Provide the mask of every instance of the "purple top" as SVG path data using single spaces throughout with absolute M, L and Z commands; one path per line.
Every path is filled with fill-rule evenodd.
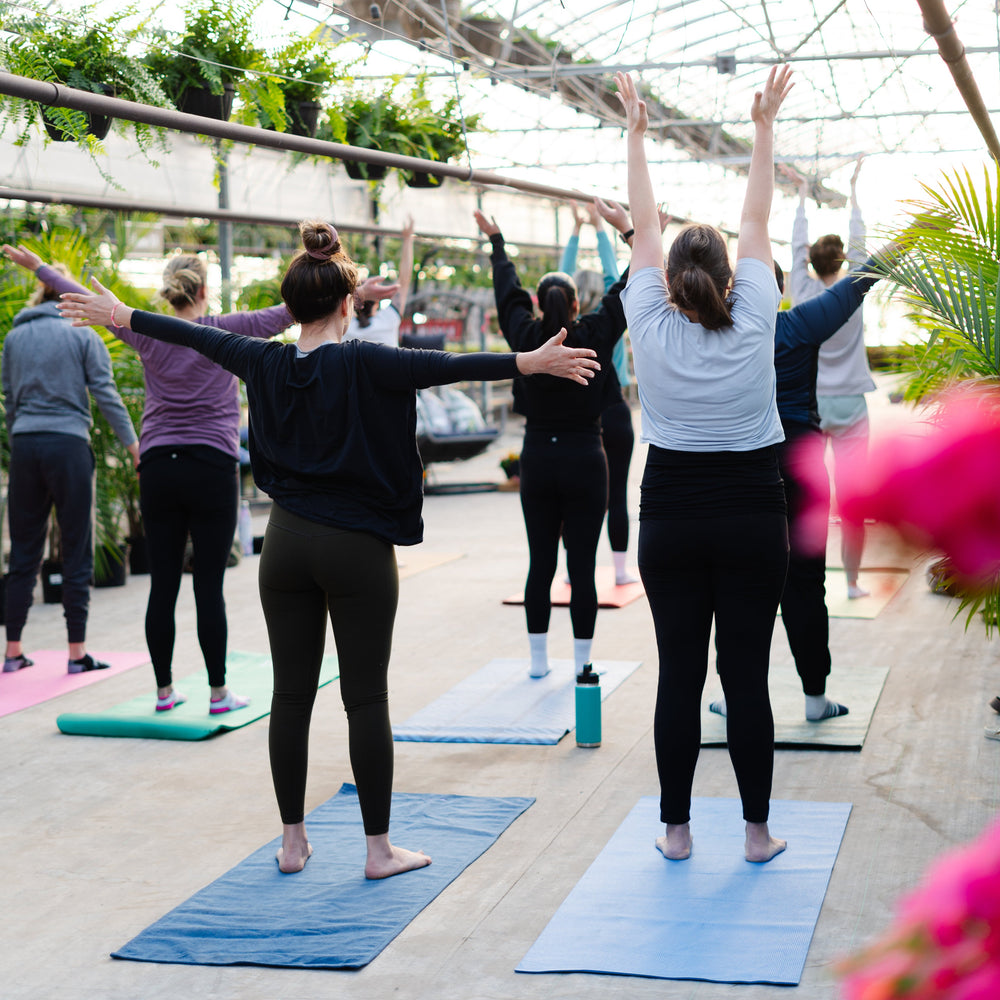
M 240 401 L 237 378 L 193 349 L 152 339 L 122 327 L 112 326 L 108 328 L 114 336 L 135 348 L 143 364 L 146 387 L 146 397 L 140 437 L 140 454 L 155 446 L 185 444 L 208 445 L 235 457 L 239 456 Z M 284 305 L 259 310 L 198 318 L 199 324 L 254 338 L 271 338 L 295 322 Z M 37 277 L 60 294 L 71 291 L 88 291 L 84 286 L 43 264 L 36 272 Z

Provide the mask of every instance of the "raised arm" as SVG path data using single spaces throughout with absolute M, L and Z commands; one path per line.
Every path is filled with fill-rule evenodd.
M 663 267 L 662 239 L 656 202 L 649 173 L 645 150 L 645 133 L 648 126 L 646 103 L 639 99 L 638 92 L 630 74 L 620 72 L 615 74 L 618 98 L 625 110 L 627 135 L 628 193 L 634 231 L 632 247 L 631 269 L 633 273 L 645 267 Z
M 514 350 L 530 349 L 538 346 L 531 335 L 537 332 L 531 296 L 521 285 L 514 266 L 506 254 L 503 237 L 496 221 L 477 210 L 474 216 L 481 232 L 489 238 L 492 246 L 491 261 L 494 292 L 501 332 Z
M 848 261 L 853 264 L 861 264 L 865 259 L 866 229 L 858 201 L 856 188 L 864 156 L 858 158 L 850 182 L 850 203 L 851 211 L 849 227 L 848 245 L 845 254 Z
M 776 66 L 771 69 L 763 89 L 755 93 L 750 115 L 755 127 L 746 192 L 741 217 L 736 258 L 752 258 L 760 260 L 772 269 L 773 263 L 768 225 L 774 188 L 774 142 L 773 125 L 779 109 L 791 88 L 791 69 L 787 66 Z
M 558 269 L 564 273 L 573 274 L 576 269 L 580 233 L 585 220 L 576 201 L 571 199 L 570 206 L 574 221 L 573 230 L 562 253 Z
M 412 280 L 412 275 L 414 263 L 414 235 L 415 231 L 412 217 L 407 216 L 401 235 L 402 244 L 398 275 L 398 290 L 392 298 L 392 303 L 401 317 L 403 316 Z
M 807 179 L 789 166 L 782 166 L 782 172 L 798 186 L 799 201 L 794 219 L 792 233 L 792 266 L 789 276 L 789 293 L 793 305 L 806 299 L 809 295 L 809 287 L 812 279 L 809 273 L 809 261 L 808 222 L 806 214 L 806 203 L 809 191 L 809 185 Z

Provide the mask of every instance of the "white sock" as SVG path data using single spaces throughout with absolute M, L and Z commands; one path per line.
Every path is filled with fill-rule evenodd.
M 577 675 L 581 672 L 584 665 L 592 662 L 591 657 L 592 639 L 582 639 L 574 638 L 574 662 Z
M 818 696 L 805 695 L 805 713 L 807 721 L 819 721 L 848 714 L 847 707 L 828 699 L 825 694 Z
M 637 582 L 636 578 L 626 570 L 627 552 L 621 552 L 613 551 L 612 554 L 615 573 L 616 585 L 622 585 Z
M 528 633 L 531 662 L 530 667 L 530 676 L 539 678 L 545 676 L 549 671 L 549 667 L 547 655 L 547 633 Z
M 721 716 L 726 717 L 727 715 L 727 709 L 725 696 L 724 695 L 719 699 L 711 702 L 709 706 L 710 711 Z

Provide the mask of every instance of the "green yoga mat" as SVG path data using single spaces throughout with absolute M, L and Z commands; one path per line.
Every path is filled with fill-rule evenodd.
M 214 716 L 208 712 L 210 693 L 205 671 L 176 680 L 176 688 L 189 700 L 167 712 L 155 712 L 155 690 L 98 713 L 65 713 L 58 716 L 56 722 L 60 732 L 77 735 L 197 741 L 247 725 L 270 714 L 272 687 L 271 659 L 269 654 L 230 651 L 227 656 L 227 685 L 238 694 L 251 697 L 250 705 L 243 709 Z M 324 656 L 319 683 L 323 686 L 339 677 L 336 655 Z
M 799 677 L 792 664 L 772 665 L 769 674 L 769 690 L 774 720 L 774 744 L 777 749 L 801 749 L 858 751 L 862 748 L 888 673 L 888 667 L 865 664 L 835 662 L 827 684 L 827 693 L 830 698 L 846 705 L 850 714 L 817 722 L 806 722 L 804 715 L 804 698 Z M 721 696 L 721 686 L 717 678 L 710 677 L 703 697 L 701 746 L 719 747 L 727 745 L 725 718 L 710 712 L 708 704 Z

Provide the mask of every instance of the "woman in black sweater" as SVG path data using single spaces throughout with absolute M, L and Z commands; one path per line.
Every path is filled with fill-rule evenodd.
M 593 351 L 562 347 L 563 331 L 531 353 L 464 355 L 392 348 L 363 341 L 340 342 L 351 318 L 357 271 L 332 227 L 320 221 L 300 224 L 304 248 L 292 261 L 281 283 L 282 298 L 302 329 L 297 345 L 247 338 L 170 317 L 130 309 L 95 282 L 98 294 L 69 293 L 63 300 L 63 314 L 77 321 L 122 325 L 150 337 L 194 348 L 246 382 L 250 410 L 249 447 L 256 482 L 274 501 L 260 561 L 259 586 L 273 660 L 274 684 L 269 742 L 272 774 L 284 831 L 277 860 L 282 872 L 301 871 L 312 851 L 303 825 L 309 722 L 316 693 L 329 613 L 338 649 L 341 692 L 349 722 L 349 748 L 367 842 L 366 877 L 382 878 L 428 865 L 430 857 L 391 845 L 388 835 L 392 780 L 393 743 L 387 704 L 387 670 L 399 586 L 393 545 L 421 542 L 422 469 L 415 444 L 416 388 L 464 380 L 495 380 L 543 372 L 586 384 L 596 368 Z
M 613 376 L 612 350 L 627 326 L 618 294 L 627 282 L 627 273 L 609 290 L 596 310 L 580 316 L 576 286 L 570 276 L 556 271 L 543 276 L 536 291 L 543 318 L 536 319 L 530 294 L 521 286 L 496 222 L 477 211 L 475 217 L 480 230 L 491 239 L 494 289 L 501 331 L 514 351 L 533 350 L 562 328 L 567 330 L 567 343 L 594 350 L 603 370 L 583 387 L 547 377 L 517 378 L 514 383 L 514 409 L 526 417 L 525 436 L 520 458 L 521 502 L 527 535 L 530 561 L 524 596 L 531 659 L 530 676 L 543 677 L 549 672 L 547 638 L 551 607 L 550 592 L 557 566 L 559 538 L 564 541 L 571 588 L 570 613 L 574 637 L 574 661 L 577 672 L 589 663 L 598 607 L 595 580 L 596 551 L 608 502 L 608 466 L 601 439 L 600 417 L 606 401 L 605 379 Z

